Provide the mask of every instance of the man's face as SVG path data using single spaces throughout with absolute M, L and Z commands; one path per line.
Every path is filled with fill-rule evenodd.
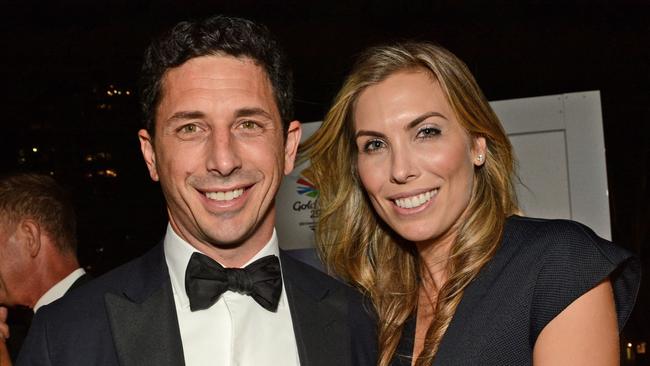
M 300 125 L 297 121 L 291 122 L 285 145 L 281 120 L 269 80 L 264 70 L 249 59 L 226 56 L 205 56 L 191 59 L 177 68 L 168 70 L 163 79 L 161 101 L 157 109 L 154 139 L 144 129 L 139 132 L 142 151 L 152 179 L 160 182 L 166 198 L 170 222 L 176 233 L 192 245 L 208 254 L 238 248 L 252 255 L 270 239 L 274 225 L 274 198 L 283 175 L 291 172 L 300 136 Z
M 28 306 L 29 302 L 26 297 L 28 284 L 27 281 L 30 275 L 29 261 L 30 257 L 18 229 L 17 225 L 11 224 L 0 218 L 0 305 L 5 305 L 10 306 L 21 305 Z

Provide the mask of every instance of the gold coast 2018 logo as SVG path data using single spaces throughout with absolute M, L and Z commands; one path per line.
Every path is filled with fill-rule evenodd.
M 299 225 L 307 225 L 312 230 L 314 230 L 319 214 L 320 210 L 318 206 L 318 201 L 319 191 L 312 182 L 309 176 L 309 170 L 304 170 L 300 172 L 300 177 L 297 181 L 297 193 L 306 198 L 302 200 L 295 201 L 293 205 L 293 211 L 300 212 L 305 210 L 309 210 L 309 221 L 300 222 Z

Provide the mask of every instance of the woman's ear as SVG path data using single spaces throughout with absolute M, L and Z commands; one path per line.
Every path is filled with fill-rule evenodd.
M 486 152 L 487 152 L 486 142 L 485 137 L 480 136 L 473 138 L 473 146 L 472 151 L 473 161 L 474 165 L 478 167 L 483 165 L 485 163 L 487 156 Z

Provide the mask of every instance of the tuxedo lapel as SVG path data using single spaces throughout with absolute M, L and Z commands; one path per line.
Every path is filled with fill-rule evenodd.
M 348 365 L 350 358 L 350 334 L 346 323 L 347 315 L 347 300 L 340 289 L 331 285 L 335 283 L 332 279 L 305 264 L 299 262 L 281 251 L 281 262 L 284 282 L 291 313 L 294 331 L 296 338 L 301 365 L 306 366 Z
M 163 247 L 160 245 L 142 258 L 142 265 L 133 271 L 132 279 L 124 288 L 122 293 L 107 293 L 104 298 L 117 355 L 121 366 L 141 366 L 145 365 L 168 366 L 184 365 L 184 361 L 182 345 L 171 285 L 164 257 Z

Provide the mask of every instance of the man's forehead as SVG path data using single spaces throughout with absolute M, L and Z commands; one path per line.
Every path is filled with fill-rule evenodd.
M 216 55 L 209 55 L 192 58 L 181 65 L 167 71 L 162 79 L 160 102 L 158 106 L 158 112 L 162 105 L 178 98 L 191 98 L 191 94 L 199 94 L 206 91 L 214 93 L 215 97 L 231 96 L 257 98 L 260 102 L 268 104 L 269 112 L 279 112 L 272 84 L 265 69 L 248 57 L 239 57 Z
M 215 81 L 226 85 L 233 85 L 236 83 L 243 83 L 247 86 L 253 87 L 258 86 L 262 86 L 271 93 L 273 92 L 272 86 L 267 71 L 252 59 L 247 57 L 237 57 L 225 55 L 210 55 L 197 57 L 190 59 L 181 65 L 167 70 L 162 78 L 163 90 L 165 90 L 165 86 L 184 84 L 190 83 L 196 86 L 205 86 L 210 83 Z

